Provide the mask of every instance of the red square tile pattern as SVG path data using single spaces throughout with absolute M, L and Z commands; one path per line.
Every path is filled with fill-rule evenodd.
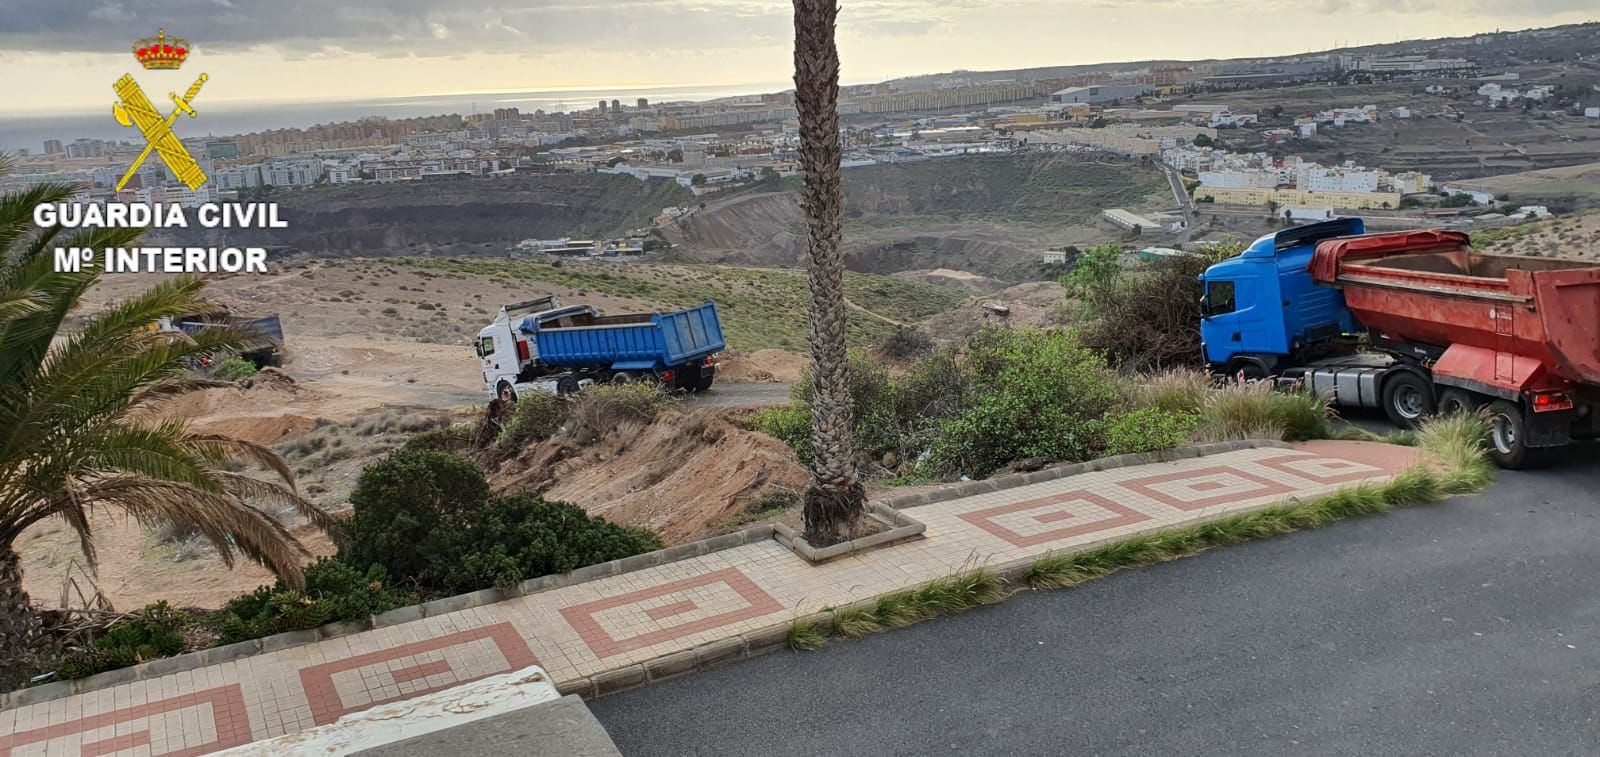
M 688 636 L 782 610 L 783 605 L 766 593 L 738 569 L 730 568 L 672 582 L 620 595 L 563 608 L 560 613 L 596 655 L 603 658 Z M 632 629 L 616 629 L 615 621 L 637 605 L 661 598 L 669 599 L 667 603 L 637 608 L 640 619 Z
M 1383 468 L 1361 462 L 1334 458 L 1327 458 L 1307 453 L 1293 453 L 1252 461 L 1257 464 L 1300 478 L 1326 484 L 1348 482 L 1383 475 L 1389 472 Z
M 960 519 L 1015 546 L 1027 547 L 1112 529 L 1149 520 L 1151 516 L 1136 511 L 1087 490 L 1075 490 L 1057 494 L 960 514 Z M 1077 523 L 1058 528 L 1037 530 L 1029 526 L 1055 523 L 1064 521 Z M 1031 517 L 1020 514 L 1034 512 Z
M 1218 466 L 1117 481 L 1119 486 L 1180 510 L 1191 511 L 1213 506 L 1274 495 L 1288 494 L 1296 491 L 1295 487 L 1250 473 L 1231 466 Z
M 316 725 L 331 723 L 346 714 L 436 691 L 496 674 L 518 670 L 538 663 L 527 643 L 508 621 L 302 668 L 298 673 Z M 336 683 L 335 675 L 357 670 L 360 680 L 370 680 L 368 691 L 390 684 L 394 686 L 445 673 L 454 673 L 453 680 L 430 686 L 418 686 L 405 693 L 352 702 Z M 450 658 L 479 653 L 485 639 L 497 648 L 504 662 L 474 673 L 464 672 Z M 387 663 L 431 652 L 442 652 L 443 659 L 420 661 L 391 670 Z
M 198 755 L 248 743 L 253 739 L 241 687 L 235 684 L 215 688 L 81 718 L 64 723 L 0 736 L 0 757 L 10 757 L 14 750 L 28 746 L 52 755 L 73 753 L 67 745 L 54 743 L 66 737 L 77 735 L 86 740 L 75 753 L 83 757 L 94 757 L 127 749 L 147 748 L 157 740 L 163 744 L 160 752 L 144 751 L 151 755 L 174 756 Z M 209 721 L 215 737 L 208 742 L 174 747 L 173 742 L 184 744 L 184 732 L 166 732 L 167 725 L 178 718 L 162 717 L 168 714 L 180 715 L 184 721 L 194 717 Z M 123 725 L 130 724 L 123 734 L 95 732 Z

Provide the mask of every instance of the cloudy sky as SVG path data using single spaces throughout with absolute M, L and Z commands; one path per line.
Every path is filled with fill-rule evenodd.
M 211 74 L 206 93 L 212 102 L 304 101 L 492 91 L 728 84 L 773 85 L 790 77 L 792 22 L 789 4 L 780 0 L 374 0 L 353 3 L 334 0 L 0 0 L 0 62 L 12 83 L 6 115 L 29 111 L 79 111 L 107 107 L 109 82 L 137 66 L 128 52 L 133 41 L 163 27 L 197 46 L 191 61 L 178 77 L 149 72 L 141 77 L 184 78 L 198 70 Z M 846 83 L 957 69 L 989 69 L 1141 59 L 1235 57 L 1292 53 L 1335 46 L 1600 20 L 1598 0 L 944 0 L 841 0 L 840 41 Z

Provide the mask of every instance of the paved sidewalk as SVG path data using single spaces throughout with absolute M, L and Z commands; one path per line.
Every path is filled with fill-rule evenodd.
M 756 630 L 783 626 L 796 617 L 911 587 L 973 567 L 992 566 L 1331 491 L 1357 482 L 1385 480 L 1419 461 L 1419 451 L 1390 445 L 1329 441 L 1284 448 L 1262 448 L 1091 473 L 906 510 L 926 525 L 925 538 L 880 548 L 814 567 L 775 541 L 764 541 L 487 605 L 0 712 L 0 757 L 11 754 L 197 754 L 331 722 L 345 714 L 537 663 L 562 685 Z

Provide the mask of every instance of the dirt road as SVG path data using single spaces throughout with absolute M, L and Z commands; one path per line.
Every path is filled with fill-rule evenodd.
M 686 403 L 692 405 L 718 407 L 767 407 L 787 404 L 790 400 L 790 385 L 786 383 L 767 382 L 769 383 L 736 383 L 716 384 L 706 392 L 686 396 Z

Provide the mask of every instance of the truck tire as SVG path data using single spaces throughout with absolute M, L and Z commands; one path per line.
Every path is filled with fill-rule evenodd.
M 569 396 L 580 392 L 580 386 L 577 380 L 571 376 L 563 376 L 556 381 L 556 390 L 558 396 Z
M 1496 400 L 1488 405 L 1489 435 L 1488 451 L 1491 458 L 1502 468 L 1514 470 L 1537 465 L 1540 459 L 1539 451 L 1527 448 L 1524 423 L 1525 413 L 1519 404 L 1504 400 Z
M 1436 408 L 1432 384 L 1422 377 L 1410 371 L 1397 371 L 1383 384 L 1382 397 L 1383 407 L 1389 420 L 1398 427 L 1407 429 L 1417 427 L 1423 419 L 1433 414 Z
M 637 376 L 627 371 L 619 371 L 611 376 L 610 383 L 618 385 L 633 383 L 638 380 Z
M 714 374 L 708 375 L 702 374 L 697 380 L 692 390 L 698 392 L 702 392 L 710 389 L 714 380 Z
M 513 404 L 517 403 L 517 395 L 513 385 L 506 381 L 502 381 L 497 385 L 496 396 L 501 400 Z
M 1437 413 L 1441 416 L 1476 413 L 1482 406 L 1481 400 L 1474 394 L 1465 390 L 1454 388 L 1445 389 L 1440 395 L 1437 406 Z

